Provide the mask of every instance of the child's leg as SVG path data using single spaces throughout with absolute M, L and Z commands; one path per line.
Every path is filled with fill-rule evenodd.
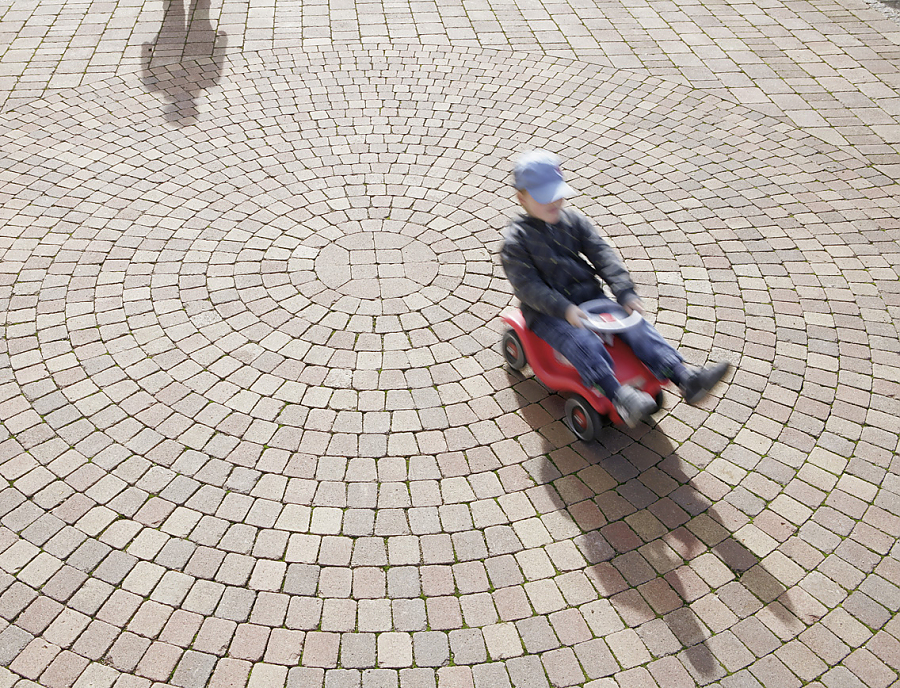
M 686 371 L 681 354 L 665 340 L 649 322 L 645 321 L 638 327 L 619 336 L 633 351 L 639 360 L 645 364 L 658 379 L 665 380 L 670 380 L 677 385 L 680 384 Z
M 644 320 L 640 325 L 631 330 L 620 335 L 621 339 L 630 347 L 638 359 L 642 361 L 658 379 L 670 380 L 676 384 L 680 383 L 683 375 L 686 371 L 683 362 L 683 358 L 677 350 L 672 347 L 650 323 Z M 597 308 L 591 308 L 592 312 L 598 313 L 602 312 L 611 314 L 623 320 L 627 315 L 626 311 L 617 303 L 608 299 L 603 299 L 604 303 L 598 304 Z
M 533 332 L 566 358 L 577 370 L 586 386 L 598 386 L 609 399 L 614 398 L 620 386 L 613 373 L 611 358 L 602 341 L 596 334 L 586 329 L 577 329 L 564 320 L 540 314 L 532 324 L 531 328 Z
M 665 340 L 655 328 L 644 320 L 640 326 L 620 335 L 625 342 L 657 378 L 671 381 L 679 387 L 685 400 L 691 404 L 696 404 L 703 400 L 728 371 L 731 365 L 727 362 L 721 362 L 699 368 L 687 368 L 681 354 Z M 623 308 L 611 301 L 611 306 L 606 308 L 607 304 L 602 304 L 599 310 L 591 307 L 591 312 L 608 312 L 620 317 L 626 315 Z

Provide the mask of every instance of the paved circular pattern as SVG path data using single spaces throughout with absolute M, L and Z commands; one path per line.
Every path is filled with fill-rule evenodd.
M 13 484 L 2 493 L 3 664 L 27 679 L 54 685 L 88 666 L 98 682 L 125 673 L 186 688 L 207 685 L 379 685 L 575 686 L 603 678 L 709 683 L 748 668 L 756 676 L 814 677 L 870 661 L 863 646 L 896 614 L 897 452 L 896 340 L 898 203 L 882 190 L 891 182 L 857 160 L 750 110 L 656 79 L 554 58 L 462 49 L 346 49 L 299 55 L 276 53 L 236 57 L 192 117 L 174 124 L 137 80 L 108 80 L 4 115 L 2 286 L 1 475 Z M 581 445 L 561 423 L 563 399 L 502 365 L 499 313 L 513 301 L 494 256 L 505 217 L 514 210 L 507 181 L 510 156 L 534 144 L 560 152 L 580 196 L 574 201 L 622 251 L 663 332 L 695 363 L 727 357 L 737 371 L 700 409 L 670 396 L 655 425 L 626 432 L 608 426 L 597 445 Z M 203 66 L 160 72 L 155 91 L 177 93 L 204 75 Z
M 322 247 L 315 261 L 315 271 L 322 283 L 340 294 L 363 300 L 386 300 L 406 297 L 431 284 L 438 275 L 439 269 L 437 254 L 426 244 L 410 236 L 391 232 L 390 228 L 380 227 L 371 231 L 346 235 L 332 245 Z M 421 227 L 412 227 L 412 231 L 417 235 L 425 229 Z M 432 239 L 439 240 L 441 235 L 434 231 Z M 451 290 L 444 290 L 441 299 L 449 295 Z M 302 267 L 298 264 L 297 269 L 302 276 Z

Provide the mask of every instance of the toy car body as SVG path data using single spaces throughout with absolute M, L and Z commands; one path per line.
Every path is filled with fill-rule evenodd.
M 583 441 L 595 440 L 601 425 L 600 416 L 605 416 L 615 423 L 622 422 L 611 401 L 599 389 L 586 387 L 574 367 L 563 357 L 529 329 L 520 310 L 516 309 L 504 313 L 501 317 L 510 327 L 503 335 L 501 346 L 508 366 L 519 371 L 528 363 L 538 379 L 549 388 L 568 396 L 566 407 L 566 421 L 576 436 Z M 663 383 L 639 360 L 623 340 L 616 335 L 638 325 L 643 317 L 635 312 L 622 321 L 607 313 L 595 313 L 590 310 L 597 303 L 592 301 L 580 306 L 593 317 L 584 321 L 586 326 L 601 337 L 613 360 L 615 377 L 624 385 L 630 385 L 651 395 L 661 408 Z

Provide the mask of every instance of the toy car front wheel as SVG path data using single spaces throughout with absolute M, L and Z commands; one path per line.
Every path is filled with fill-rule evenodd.
M 656 410 L 654 413 L 662 409 L 664 401 L 664 396 L 661 388 L 655 395 L 654 400 L 657 406 Z
M 576 395 L 568 399 L 565 406 L 565 413 L 567 424 L 579 440 L 587 442 L 594 440 L 601 425 L 601 420 L 597 411 L 582 397 Z
M 520 370 L 525 367 L 527 362 L 523 346 L 519 337 L 514 330 L 510 329 L 504 333 L 501 343 L 504 357 L 508 365 L 515 370 Z

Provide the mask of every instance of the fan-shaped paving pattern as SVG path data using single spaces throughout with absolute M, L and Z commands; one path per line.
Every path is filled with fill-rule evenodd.
M 899 531 L 894 458 L 897 448 L 896 325 L 898 206 L 888 181 L 858 161 L 749 110 L 659 80 L 552 58 L 460 49 L 346 49 L 318 53 L 247 55 L 233 61 L 193 123 L 175 129 L 134 81 L 109 80 L 5 115 L 2 136 L 11 161 L 3 177 L 2 476 L 13 484 L 2 493 L 3 662 L 26 679 L 88 668 L 98 677 L 126 673 L 185 687 L 253 673 L 293 685 L 360 684 L 360 670 L 379 667 L 381 680 L 428 686 L 434 677 L 492 685 L 580 684 L 638 667 L 706 683 L 742 669 L 822 674 L 798 659 L 809 646 L 829 665 L 858 661 L 896 611 L 896 558 L 888 555 Z M 582 196 L 574 200 L 622 251 L 666 335 L 696 362 L 725 357 L 737 365 L 732 381 L 700 409 L 670 397 L 657 425 L 625 433 L 609 427 L 596 447 L 578 444 L 560 421 L 563 401 L 530 378 L 505 371 L 496 344 L 511 295 L 493 256 L 510 202 L 508 158 L 530 144 L 558 150 Z M 159 73 L 163 86 L 194 75 Z

